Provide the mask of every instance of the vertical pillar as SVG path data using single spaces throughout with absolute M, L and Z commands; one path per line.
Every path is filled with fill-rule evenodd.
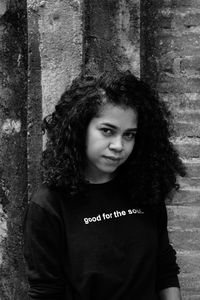
M 27 167 L 28 171 L 27 175 L 28 185 L 28 193 L 29 199 L 34 190 L 38 187 L 42 180 L 41 175 L 41 165 L 40 165 L 42 150 L 42 132 L 41 128 L 42 112 L 42 96 L 41 73 L 41 60 L 39 48 L 40 40 L 39 28 L 38 21 L 39 17 L 36 10 L 32 8 L 28 1 L 28 10 L 28 23 L 27 21 L 28 29 L 28 87 L 27 110 Z
M 81 71 L 83 56 L 83 13 L 82 15 L 83 5 L 82 0 L 79 1 L 75 0 L 58 1 L 52 0 L 41 1 L 35 0 L 28 0 L 28 20 L 29 42 L 29 84 L 28 107 L 28 172 L 29 196 L 36 189 L 41 182 L 41 169 L 40 164 L 42 149 L 44 143 L 41 128 L 42 119 L 53 111 L 55 105 L 66 88 L 71 82 Z
M 7 1 L 3 0 L 0 5 L 0 99 L 0 178 L 0 199 L 1 203 L 0 218 L 1 251 L 0 270 L 0 299 L 14 299 L 18 300 L 26 298 L 24 291 L 25 281 L 25 274 L 23 262 L 22 239 L 22 224 L 24 208 L 27 201 L 27 172 L 26 163 L 27 159 L 26 124 L 27 76 L 27 50 L 26 1 Z
M 101 72 L 105 70 L 119 69 L 124 70 L 128 69 L 138 76 L 140 75 L 140 59 L 139 55 L 140 47 L 140 9 L 139 0 L 116 0 L 108 1 L 104 0 L 100 1 L 94 0 L 85 0 L 85 61 L 86 69 L 93 71 L 97 71 Z

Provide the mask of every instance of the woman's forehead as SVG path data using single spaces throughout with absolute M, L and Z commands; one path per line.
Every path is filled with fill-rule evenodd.
M 114 104 L 116 103 L 105 101 L 107 102 L 100 105 L 100 106 L 97 114 L 99 118 L 100 117 L 110 115 L 116 114 L 117 113 L 124 112 L 137 113 L 136 109 L 132 108 L 134 107 L 127 106 L 122 104 L 123 105 Z
M 110 123 L 117 126 L 117 125 L 125 127 L 131 127 L 135 128 L 137 124 L 137 122 L 138 116 L 137 111 L 130 107 L 124 106 L 115 105 L 111 103 L 105 103 L 107 104 L 101 106 L 97 115 L 95 118 L 97 122 L 104 123 Z

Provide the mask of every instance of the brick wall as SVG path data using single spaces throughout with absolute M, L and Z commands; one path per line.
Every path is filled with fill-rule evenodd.
M 168 205 L 169 221 L 169 230 L 171 240 L 177 250 L 179 263 L 181 268 L 181 273 L 180 277 L 183 297 L 184 300 L 193 300 L 200 299 L 200 230 L 200 67 L 199 63 L 200 55 L 200 1 L 168 1 L 144 1 L 141 6 L 141 76 L 153 86 L 159 90 L 160 96 L 168 104 L 174 115 L 174 119 L 176 131 L 173 140 L 180 153 L 183 160 L 187 166 L 188 174 L 186 178 L 180 180 L 181 190 L 175 197 L 172 205 Z
M 16 248 L 21 242 L 21 212 L 29 194 L 37 187 L 40 181 L 40 160 L 43 143 L 40 125 L 41 119 L 52 110 L 64 89 L 82 69 L 103 70 L 117 67 L 123 70 L 128 69 L 140 76 L 158 90 L 160 95 L 173 112 L 176 131 L 173 140 L 188 168 L 188 177 L 180 181 L 181 191 L 175 195 L 173 203 L 168 205 L 170 238 L 176 249 L 181 270 L 180 278 L 183 296 L 183 300 L 200 300 L 200 248 L 199 244 L 200 236 L 200 146 L 200 33 L 200 0 L 163 0 L 159 1 L 121 0 L 64 0 L 45 0 L 11 1 L 2 0 L 0 6 L 0 35 L 1 39 L 0 48 L 0 95 L 1 99 L 0 112 L 1 129 L 0 134 L 0 164 L 1 168 L 0 191 L 1 206 L 0 217 L 1 254 L 0 267 L 0 299 L 25 299 L 26 285 L 23 275 L 21 248 Z M 6 11 L 14 13 L 20 20 L 20 30 L 14 31 L 11 18 L 5 19 Z M 26 47 L 27 41 L 29 48 L 28 74 L 26 64 Z M 26 37 L 26 8 L 28 12 L 28 41 Z M 26 81 L 28 75 L 28 96 Z

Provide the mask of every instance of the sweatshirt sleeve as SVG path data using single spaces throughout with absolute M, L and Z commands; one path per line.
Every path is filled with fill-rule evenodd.
M 173 248 L 169 241 L 169 239 L 167 227 L 167 214 L 166 205 L 164 204 L 161 209 L 161 211 L 159 215 L 159 223 L 158 221 L 159 226 L 158 231 L 159 229 L 159 247 L 158 251 L 157 270 L 157 290 L 160 290 L 171 287 L 180 287 L 179 284 L 178 276 L 179 272 L 179 266 L 177 265 L 176 258 L 176 252 Z
M 64 299 L 65 291 L 65 279 L 62 261 L 62 252 L 64 247 L 63 242 L 63 232 L 61 219 L 56 209 L 52 204 L 52 195 L 44 190 L 36 193 L 30 202 L 26 213 L 24 227 L 24 254 L 27 265 L 27 272 L 29 284 L 29 289 L 28 293 L 29 299 L 38 299 L 59 300 Z

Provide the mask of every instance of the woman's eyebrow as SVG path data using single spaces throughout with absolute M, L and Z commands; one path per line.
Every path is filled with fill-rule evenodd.
M 106 126 L 107 126 L 113 129 L 117 129 L 118 127 L 110 123 L 106 122 L 105 123 L 101 123 L 101 125 Z M 137 127 L 133 127 L 135 128 L 127 128 L 126 131 L 131 131 L 136 132 L 137 131 Z
M 126 131 L 137 132 L 137 127 L 133 128 L 130 128 L 126 129 Z
M 114 129 L 118 129 L 116 128 L 118 127 L 112 124 L 107 122 L 103 122 L 102 124 L 101 122 L 101 125 L 110 127 Z

